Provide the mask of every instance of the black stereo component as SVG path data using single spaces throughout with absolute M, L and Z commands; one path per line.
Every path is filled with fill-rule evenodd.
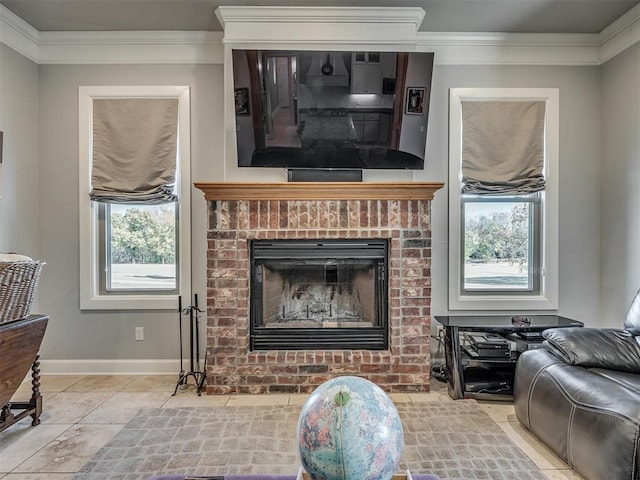
M 475 357 L 506 358 L 510 357 L 509 343 L 505 338 L 497 334 L 469 332 L 465 334 L 466 346 L 465 350 L 470 356 Z
M 536 340 L 541 341 L 542 339 L 542 332 L 526 331 L 520 331 L 516 334 L 520 337 L 526 340 Z
M 465 383 L 464 388 L 466 392 L 475 393 L 503 393 L 511 390 L 510 384 L 507 378 L 500 373 L 485 367 L 466 367 L 464 371 L 464 377 Z
M 507 335 L 507 339 L 515 343 L 516 351 L 520 353 L 525 351 L 539 348 L 543 348 L 542 337 L 538 334 L 537 336 L 533 335 L 529 336 L 523 336 L 520 334 L 524 332 L 516 332 L 518 333 L 511 333 Z M 525 332 L 526 333 L 538 333 L 536 332 Z

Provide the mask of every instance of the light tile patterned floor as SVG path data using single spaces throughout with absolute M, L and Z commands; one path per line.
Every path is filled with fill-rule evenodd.
M 306 395 L 267 395 L 197 396 L 193 387 L 178 390 L 177 395 L 172 396 L 175 385 L 176 376 L 44 376 L 41 383 L 44 400 L 44 409 L 41 426 L 33 428 L 27 418 L 0 434 L 0 480 L 70 480 L 76 472 L 132 418 L 140 407 L 221 406 L 291 404 L 300 405 L 306 400 Z M 530 457 L 549 479 L 556 480 L 581 478 L 520 426 L 515 417 L 511 403 L 480 402 L 485 410 L 520 448 Z M 443 385 L 434 380 L 431 394 L 391 394 L 394 402 L 450 401 Z M 16 399 L 27 399 L 30 394 L 30 383 L 25 383 L 16 395 Z

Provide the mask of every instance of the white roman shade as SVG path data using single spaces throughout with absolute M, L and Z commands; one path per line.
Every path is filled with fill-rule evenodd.
M 99 202 L 137 204 L 159 204 L 176 201 L 174 186 L 176 177 L 178 122 L 178 98 L 124 98 L 120 99 L 93 99 L 93 155 L 90 199 Z
M 526 194 L 544 190 L 545 182 L 543 173 L 544 163 L 544 145 L 545 101 L 462 101 L 462 193 L 485 195 L 503 195 Z

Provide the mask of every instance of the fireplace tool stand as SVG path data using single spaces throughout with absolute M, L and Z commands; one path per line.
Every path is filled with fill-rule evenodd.
M 201 396 L 202 391 L 206 377 L 206 363 L 207 359 L 205 354 L 203 371 L 199 371 L 200 365 L 199 332 L 199 313 L 203 311 L 198 308 L 198 295 L 194 294 L 194 304 L 183 309 L 181 296 L 178 297 L 179 340 L 180 346 L 180 370 L 177 383 L 172 395 L 176 395 L 179 386 L 187 384 L 189 376 L 194 379 L 197 389 L 197 395 Z M 183 338 L 182 315 L 189 315 L 189 350 L 190 370 L 186 373 L 183 368 Z

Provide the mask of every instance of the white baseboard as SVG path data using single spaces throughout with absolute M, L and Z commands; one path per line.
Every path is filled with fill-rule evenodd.
M 82 360 L 41 360 L 40 365 L 42 375 L 116 375 L 120 374 L 139 375 L 147 375 L 151 374 L 162 375 L 178 375 L 180 371 L 180 361 L 177 359 L 133 359 L 115 360 L 86 359 Z M 188 370 L 191 364 L 187 360 L 183 362 L 183 369 Z

